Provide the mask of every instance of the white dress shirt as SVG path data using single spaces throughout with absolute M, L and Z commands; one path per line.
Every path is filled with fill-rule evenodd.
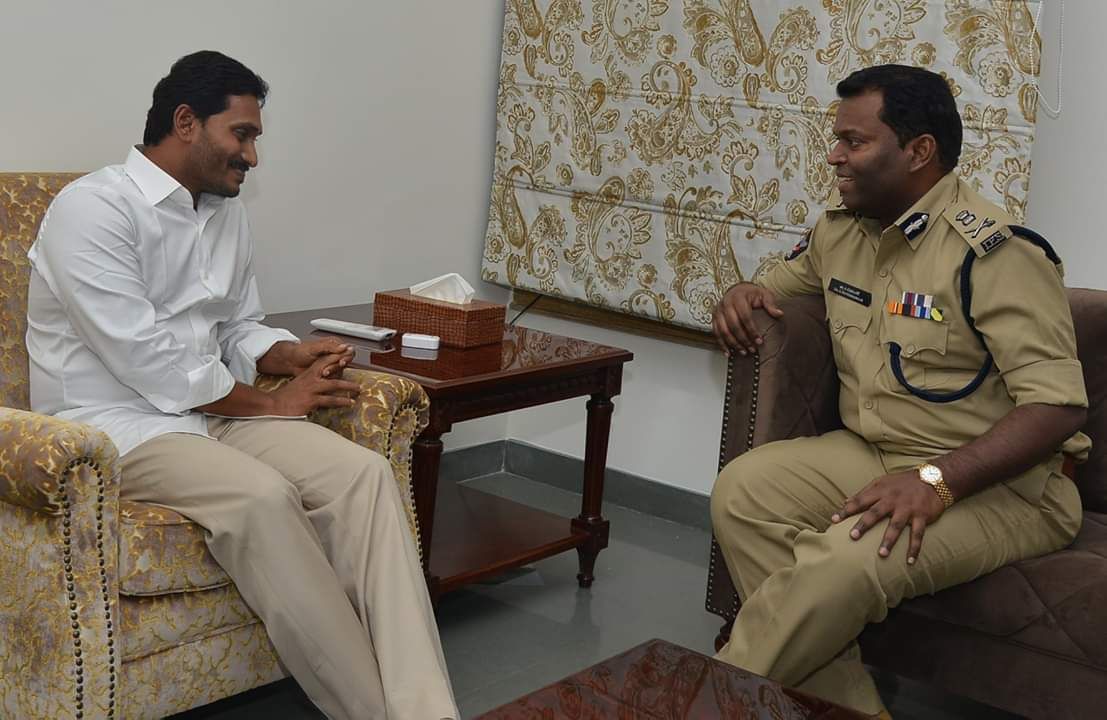
M 190 192 L 134 148 L 123 165 L 110 166 L 76 180 L 61 191 L 46 212 L 37 240 L 27 253 L 32 267 L 29 289 L 27 346 L 30 358 L 30 397 L 32 410 L 96 426 L 110 435 L 121 455 L 157 435 L 173 432 L 207 435 L 206 417 L 192 408 L 221 399 L 231 391 L 236 380 L 250 385 L 256 376 L 256 361 L 280 340 L 297 341 L 293 334 L 261 325 L 263 315 L 252 265 L 252 246 L 246 213 L 242 201 L 203 194 L 195 210 Z

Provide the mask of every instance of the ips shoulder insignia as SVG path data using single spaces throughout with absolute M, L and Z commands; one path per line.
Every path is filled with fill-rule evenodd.
M 969 197 L 965 197 L 968 188 L 962 185 L 961 199 L 955 202 L 943 213 L 943 217 L 974 251 L 978 257 L 984 257 L 998 248 L 1013 235 L 1010 226 L 1015 221 L 1009 215 L 998 207 L 973 193 Z

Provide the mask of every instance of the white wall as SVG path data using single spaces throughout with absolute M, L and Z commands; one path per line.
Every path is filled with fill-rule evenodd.
M 263 296 L 270 311 L 361 302 L 377 289 L 403 286 L 452 269 L 476 280 L 487 211 L 503 0 L 405 0 L 401 2 L 254 0 L 194 0 L 185 8 L 158 2 L 38 2 L 5 3 L 0 19 L 0 66 L 7 68 L 0 111 L 0 169 L 74 170 L 121 161 L 129 145 L 139 141 L 152 86 L 176 57 L 202 47 L 218 48 L 246 62 L 270 82 L 274 89 L 266 110 L 261 164 L 244 189 L 255 231 Z M 631 349 L 637 357 L 626 369 L 622 396 L 617 399 L 609 455 L 613 467 L 700 492 L 708 492 L 715 473 L 725 367 L 719 353 L 534 314 L 526 325 Z M 1107 3 L 1069 0 L 1066 20 L 1065 113 L 1056 121 L 1040 111 L 1029 222 L 1049 237 L 1065 258 L 1071 285 L 1106 287 L 1107 251 L 1101 216 L 1107 200 L 1099 169 L 1107 165 L 1106 104 L 1097 29 L 1107 25 Z M 459 425 L 448 441 L 452 448 L 510 436 L 575 456 L 583 455 L 584 401 L 580 399 Z M 1056 98 L 1057 0 L 1046 0 L 1044 84 L 1047 97 Z M 504 301 L 502 289 L 479 283 L 481 296 Z
M 1103 69 L 1107 56 L 1102 43 L 1102 29 L 1107 26 L 1107 3 L 1084 0 L 1068 0 L 1065 6 L 1064 28 L 1063 103 L 1061 117 L 1053 118 L 1041 107 L 1038 114 L 1038 133 L 1034 149 L 1028 223 L 1047 238 L 1065 261 L 1067 285 L 1107 289 L 1107 224 L 1104 220 L 1107 203 L 1107 85 Z M 1046 98 L 1054 108 L 1057 103 L 1058 34 L 1060 7 L 1058 0 L 1046 0 L 1042 22 L 1045 47 L 1041 85 Z

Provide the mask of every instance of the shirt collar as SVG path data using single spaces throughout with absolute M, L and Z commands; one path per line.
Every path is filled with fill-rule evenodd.
M 136 146 L 130 150 L 125 165 L 125 171 L 152 205 L 157 205 L 178 190 L 189 193 L 180 183 L 152 161 Z M 191 195 L 187 203 L 191 206 Z
M 957 197 L 958 179 L 952 171 L 944 176 L 894 223 L 904 235 L 909 246 L 914 249 L 928 233 L 940 215 Z

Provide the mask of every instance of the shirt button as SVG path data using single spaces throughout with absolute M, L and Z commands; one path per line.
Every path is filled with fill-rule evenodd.
M 864 404 L 864 408 L 867 410 L 871 410 L 873 409 L 873 405 L 872 401 L 866 401 Z
M 881 269 L 879 273 L 880 277 L 884 278 L 888 276 L 888 270 L 886 269 Z
M 905 350 L 905 354 L 909 357 L 916 353 L 916 348 L 913 344 L 909 344 Z
M 833 326 L 837 329 L 841 329 L 844 323 L 840 320 L 836 320 Z

